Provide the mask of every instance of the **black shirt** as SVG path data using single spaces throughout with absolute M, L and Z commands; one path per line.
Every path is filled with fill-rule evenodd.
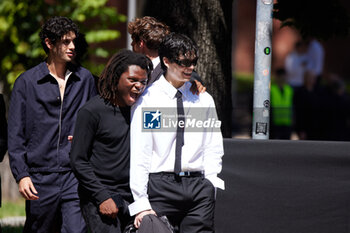
M 130 107 L 120 108 L 114 106 L 99 96 L 96 96 L 89 101 L 79 110 L 74 133 L 71 152 L 70 156 L 72 168 L 76 175 L 79 181 L 80 187 L 87 191 L 88 197 L 92 197 L 95 202 L 99 204 L 111 197 L 116 193 L 123 194 L 130 194 L 129 181 L 129 172 L 130 164 L 129 160 L 130 142 L 129 138 L 130 116 Z

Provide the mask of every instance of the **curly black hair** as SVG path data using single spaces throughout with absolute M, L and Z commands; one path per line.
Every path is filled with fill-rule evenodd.
M 168 58 L 170 62 L 174 62 L 180 58 L 178 57 L 182 55 L 186 57 L 187 57 L 187 53 L 195 56 L 195 58 L 198 58 L 198 48 L 194 41 L 190 39 L 190 38 L 183 34 L 175 33 L 170 33 L 170 34 L 166 36 L 160 45 L 159 50 L 159 55 L 162 67 L 162 68 L 166 70 L 167 68 L 164 63 L 163 60 L 164 57 Z
M 56 17 L 51 18 L 43 25 L 41 30 L 39 34 L 43 48 L 47 54 L 49 53 L 49 49 L 46 45 L 45 40 L 47 37 L 51 42 L 53 44 L 54 44 L 58 41 L 66 34 L 72 31 L 73 32 L 77 35 L 78 35 L 79 31 L 78 26 L 70 19 L 66 17 L 58 16 L 54 16 Z
M 152 61 L 146 56 L 142 54 L 135 53 L 129 50 L 124 49 L 113 55 L 111 59 L 108 62 L 102 73 L 99 78 L 98 83 L 98 89 L 100 96 L 111 103 L 113 103 L 117 96 L 118 92 L 118 86 L 119 80 L 122 74 L 127 70 L 130 65 L 138 65 L 143 69 L 147 71 L 148 79 L 150 79 L 151 72 L 153 69 Z

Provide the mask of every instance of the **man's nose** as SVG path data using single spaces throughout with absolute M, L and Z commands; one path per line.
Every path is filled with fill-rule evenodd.
M 76 49 L 75 48 L 75 45 L 73 41 L 69 43 L 68 48 L 72 50 Z
M 145 84 L 144 84 L 140 82 L 136 82 L 135 84 L 135 88 L 140 91 L 141 91 L 145 88 Z

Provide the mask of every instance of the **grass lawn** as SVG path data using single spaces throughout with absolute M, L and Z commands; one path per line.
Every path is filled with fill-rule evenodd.
M 15 201 L 8 201 L 4 200 L 2 201 L 2 205 L 0 209 L 0 219 L 3 218 L 7 217 L 20 216 L 25 216 L 25 200 L 21 198 L 20 200 L 13 202 Z
M 22 199 L 20 199 L 16 201 L 12 201 L 2 200 L 2 205 L 0 209 L 0 219 L 10 217 L 21 216 L 25 216 L 25 200 L 21 198 Z M 23 226 L 0 226 L 2 229 L 1 228 L 2 233 L 21 233 L 23 230 Z

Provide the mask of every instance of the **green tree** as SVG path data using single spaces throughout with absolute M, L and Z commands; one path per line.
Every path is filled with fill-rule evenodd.
M 43 23 L 49 18 L 55 16 L 65 16 L 70 18 L 77 23 L 85 37 L 88 44 L 95 43 L 93 48 L 89 48 L 89 54 L 94 56 L 106 58 L 115 51 L 102 48 L 98 43 L 113 40 L 120 36 L 120 32 L 109 28 L 117 23 L 126 21 L 126 16 L 119 14 L 115 8 L 106 6 L 107 0 L 62 0 L 58 1 L 54 0 L 31 0 L 27 1 L 15 0 L 1 0 L 0 5 L 0 77 L 4 84 L 5 93 L 8 94 L 14 82 L 20 73 L 36 65 L 44 59 L 46 55 L 41 45 L 39 37 L 39 32 Z M 98 75 L 103 68 L 103 64 L 97 65 L 85 60 L 82 64 L 93 73 Z

